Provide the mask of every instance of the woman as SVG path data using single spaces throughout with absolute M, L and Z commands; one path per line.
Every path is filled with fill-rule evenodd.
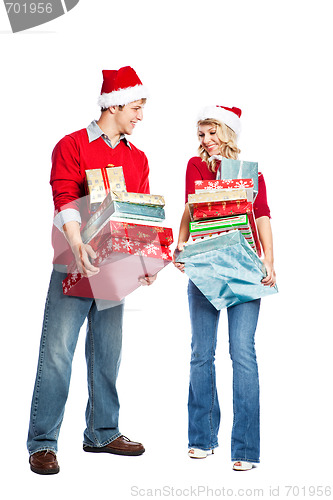
M 204 458 L 218 446 L 218 434 L 220 419 L 220 412 L 216 386 L 214 361 L 219 317 L 220 313 L 190 280 L 188 287 L 188 296 L 192 333 L 190 379 L 188 407 L 189 415 L 189 448 L 188 455 L 192 458 Z M 254 340 L 260 305 L 260 299 L 228 307 L 229 343 L 233 369 L 233 407 L 234 415 L 231 444 L 231 454 L 234 470 L 250 470 L 254 463 L 259 463 L 259 382 Z M 220 106 L 210 106 L 201 112 L 197 127 L 199 142 L 198 157 L 191 158 L 188 163 L 186 175 L 186 204 L 180 227 L 177 249 L 181 250 L 189 238 L 189 229 L 190 215 L 187 201 L 189 193 L 195 193 L 195 180 L 214 180 L 220 163 L 216 156 L 237 159 L 240 152 L 237 146 L 237 136 L 240 131 L 240 122 L 241 110 L 237 108 L 228 108 Z M 267 270 L 267 276 L 261 282 L 266 286 L 274 286 L 276 279 L 273 263 L 273 247 L 269 208 L 267 204 L 265 183 L 263 176 L 259 173 L 258 184 L 258 194 L 254 203 L 254 212 L 264 256 L 263 261 Z M 184 264 L 175 263 L 176 267 L 184 272 Z

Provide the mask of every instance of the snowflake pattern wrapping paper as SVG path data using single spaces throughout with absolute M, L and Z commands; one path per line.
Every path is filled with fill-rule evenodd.
M 118 238 L 128 238 L 132 240 L 154 243 L 168 246 L 173 243 L 173 233 L 171 228 L 146 224 L 141 224 L 130 221 L 131 220 L 125 221 L 110 219 L 95 228 L 95 236 L 90 240 L 88 240 L 94 249 L 97 249 L 102 243 L 106 239 L 112 235 Z M 85 229 L 81 234 L 85 233 Z
M 101 269 L 98 274 L 89 278 L 83 277 L 78 271 L 74 263 L 70 266 L 68 276 L 63 282 L 63 294 L 69 295 L 116 301 L 120 301 L 140 286 L 139 277 L 156 274 L 172 261 L 172 257 L 169 246 L 161 244 L 158 235 L 161 234 L 162 240 L 172 244 L 172 229 L 150 227 L 144 224 L 140 230 L 139 225 L 110 221 L 108 226 L 104 227 L 103 233 L 98 235 L 90 244 L 95 250 L 97 256 L 93 263 Z M 137 239 L 113 236 L 115 231 L 122 235 L 128 231 L 128 226 Z M 145 239 L 150 231 L 151 235 L 149 240 Z

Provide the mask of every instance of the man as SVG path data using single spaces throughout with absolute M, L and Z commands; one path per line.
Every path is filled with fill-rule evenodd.
M 80 273 L 88 277 L 98 273 L 99 269 L 92 264 L 90 259 L 96 256 L 90 245 L 83 244 L 80 234 L 80 224 L 87 215 L 84 211 L 85 203 L 78 204 L 87 195 L 85 175 L 85 170 L 104 167 L 110 164 L 123 166 L 126 187 L 129 192 L 149 193 L 149 169 L 146 155 L 125 139 L 125 134 L 131 135 L 137 123 L 142 120 L 147 91 L 133 69 L 128 66 L 115 71 L 103 70 L 103 83 L 99 100 L 102 111 L 98 122 L 94 121 L 86 128 L 65 136 L 56 146 L 52 155 L 51 183 L 55 208 L 55 214 L 52 238 L 54 249 L 53 269 L 46 302 L 37 373 L 31 408 L 29 431 L 27 444 L 30 456 L 30 469 L 37 474 L 55 474 L 59 472 L 59 466 L 56 458 L 58 437 L 68 394 L 73 356 L 81 326 L 87 317 L 86 354 L 89 398 L 86 410 L 86 426 L 83 448 L 87 452 L 101 452 L 124 455 L 141 455 L 145 451 L 142 444 L 130 441 L 119 432 L 118 424 L 119 404 L 116 387 L 116 382 L 120 361 L 122 333 L 123 304 L 99 310 L 94 299 L 65 296 L 62 291 L 62 281 L 66 276 L 66 267 L 74 256 Z M 154 281 L 154 277 L 145 277 L 142 283 L 149 285 Z

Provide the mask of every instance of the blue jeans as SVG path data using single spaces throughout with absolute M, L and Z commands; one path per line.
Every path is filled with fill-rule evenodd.
M 259 417 L 259 382 L 254 339 L 260 305 L 260 299 L 232 306 L 227 309 L 229 329 L 229 350 L 232 362 L 233 372 L 233 411 L 234 415 L 231 444 L 231 457 L 233 461 L 246 461 L 259 463 L 260 450 Z M 218 323 L 220 313 L 190 280 L 188 287 L 188 295 L 192 334 L 189 397 L 188 403 L 189 421 L 189 446 L 206 450 L 212 449 L 218 446 L 218 434 L 220 422 L 220 410 L 216 386 L 215 367 L 214 363 L 217 338 Z
M 31 407 L 29 431 L 27 445 L 30 454 L 44 450 L 51 450 L 57 453 L 57 442 L 69 389 L 73 356 L 81 327 L 87 317 L 86 355 L 89 397 L 86 409 L 86 429 L 84 433 L 84 444 L 100 447 L 104 446 L 121 435 L 118 428 L 119 403 L 116 387 L 116 381 L 121 357 L 123 305 L 119 305 L 102 310 L 97 309 L 94 299 L 65 296 L 62 291 L 62 281 L 67 274 L 53 270 L 46 301 L 37 372 Z

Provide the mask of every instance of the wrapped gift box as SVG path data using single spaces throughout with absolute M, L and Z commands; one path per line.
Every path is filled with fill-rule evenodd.
M 110 208 L 113 217 L 129 218 L 133 218 L 145 220 L 156 220 L 161 222 L 165 219 L 165 215 L 164 208 L 160 206 L 156 206 L 144 205 L 133 203 L 128 202 L 112 201 Z
M 188 194 L 188 202 L 190 206 L 194 204 L 203 203 L 208 203 L 221 201 L 238 200 L 247 200 L 246 189 L 222 189 L 218 191 L 207 192 L 192 194 Z
M 104 199 L 110 190 L 117 191 L 126 191 L 126 186 L 122 167 L 120 166 L 116 167 L 110 164 L 107 167 L 98 169 L 90 169 L 86 170 L 86 174 L 88 189 L 90 196 L 90 203 L 93 208 L 96 208 Z
M 225 217 L 206 221 L 190 222 L 190 233 L 193 241 L 209 237 L 213 235 L 217 235 L 230 230 L 237 229 L 241 232 L 248 243 L 255 252 L 257 251 L 248 215 L 243 213 L 242 215 L 238 215 L 229 217 Z
M 120 301 L 140 286 L 139 278 L 157 273 L 172 261 L 171 253 L 168 246 L 142 241 L 134 241 L 127 238 L 118 238 L 111 235 L 108 239 L 100 240 L 100 244 L 96 250 L 97 258 L 92 262 L 101 269 L 98 274 L 88 278 L 84 277 L 75 269 L 63 281 L 63 294 L 68 295 L 116 301 Z
M 237 215 L 219 218 L 199 221 L 191 221 L 189 225 L 190 232 L 192 235 L 196 234 L 205 233 L 209 233 L 216 230 L 227 230 L 238 229 L 244 226 L 249 224 L 248 218 L 247 214 L 240 214 L 242 215 Z
M 156 206 L 165 207 L 165 201 L 163 196 L 157 195 L 138 193 L 131 193 L 122 191 L 111 191 L 111 196 L 114 201 L 128 202 L 132 203 L 145 205 L 152 206 Z
M 238 200 L 234 201 L 218 202 L 206 203 L 202 203 L 194 204 L 190 207 L 191 219 L 194 221 L 213 218 L 249 213 L 253 211 L 253 207 L 252 203 L 245 200 Z
M 200 236 L 209 236 L 209 234 L 216 234 L 238 227 L 250 245 L 257 253 L 260 258 L 261 254 L 261 247 L 258 234 L 257 227 L 252 210 L 252 203 L 250 203 L 251 209 L 238 215 L 233 215 L 228 217 L 224 216 L 217 219 L 202 219 L 198 221 L 191 221 L 189 229 L 193 239 L 196 240 L 201 230 L 203 232 Z
M 185 263 L 185 272 L 194 283 L 214 306 L 218 310 L 234 305 L 267 296 L 277 292 L 277 287 L 264 286 L 261 281 L 266 275 L 266 271 L 262 262 L 246 241 L 240 231 L 231 231 L 221 235 L 186 245 L 183 251 L 179 252 L 175 261 Z
M 132 222 L 128 222 L 109 219 L 100 228 L 96 227 L 96 232 L 94 237 L 83 241 L 90 244 L 95 251 L 105 240 L 107 240 L 111 236 L 119 238 L 126 238 L 133 241 L 139 241 L 147 243 L 152 243 L 158 245 L 163 245 L 168 246 L 172 244 L 173 240 L 173 233 L 171 228 L 157 226 L 146 224 L 140 224 Z
M 131 240 L 154 243 L 168 246 L 173 243 L 173 233 L 171 228 L 128 222 L 124 222 L 113 220 L 107 222 L 107 227 L 103 228 L 104 234 L 108 232 L 114 236 L 120 238 L 127 238 Z
M 197 194 L 207 192 L 212 192 L 217 190 L 234 189 L 245 189 L 246 191 L 247 201 L 253 202 L 253 189 L 254 185 L 252 179 L 230 179 L 226 180 L 199 180 L 195 181 L 195 193 Z
M 252 179 L 254 184 L 253 189 L 255 198 L 258 192 L 258 162 L 253 162 L 223 158 L 222 159 L 216 177 L 217 180 L 221 179 L 225 180 L 228 179 L 232 180 L 237 179 Z

